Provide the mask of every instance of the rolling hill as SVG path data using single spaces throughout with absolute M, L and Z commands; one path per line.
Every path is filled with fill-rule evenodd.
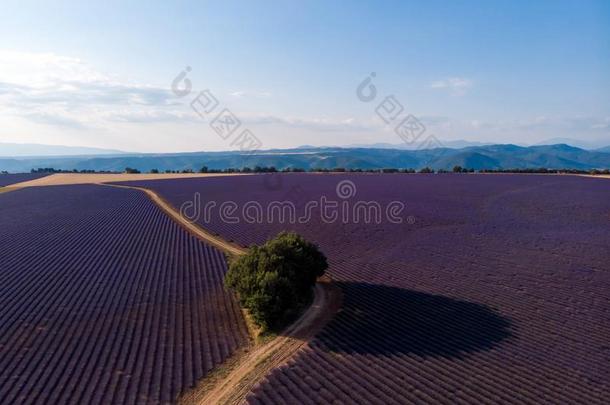
M 364 148 L 317 148 L 313 147 L 290 149 L 258 151 L 254 153 L 243 153 L 235 151 L 162 154 L 125 154 L 121 155 L 23 157 L 0 158 L 0 170 L 11 172 L 27 172 L 35 168 L 44 167 L 67 170 L 123 171 L 128 166 L 142 171 L 157 170 L 182 170 L 187 169 L 198 170 L 204 165 L 211 169 L 218 169 L 263 166 L 273 166 L 277 168 L 330 169 L 338 167 L 367 169 L 390 168 L 412 168 L 417 169 L 427 166 L 437 169 L 451 169 L 454 165 L 475 169 L 520 169 L 533 168 L 566 169 L 598 169 L 610 167 L 610 153 L 603 151 L 591 151 L 563 144 L 534 146 L 526 147 L 508 144 L 473 146 L 458 149 L 446 148 L 423 150 L 411 150 Z
M 55 156 L 77 156 L 110 155 L 119 155 L 127 153 L 125 152 L 117 150 L 87 147 L 81 147 L 57 145 L 51 145 L 24 143 L 8 143 L 0 142 L 0 156 L 5 157 L 32 157 Z

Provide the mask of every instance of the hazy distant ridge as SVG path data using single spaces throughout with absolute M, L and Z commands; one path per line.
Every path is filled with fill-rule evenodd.
M 87 147 L 80 147 L 56 145 L 31 144 L 7 143 L 0 142 L 0 156 L 5 157 L 23 157 L 28 156 L 32 157 L 51 156 L 64 156 L 103 155 L 110 155 L 125 154 L 125 152 L 117 150 Z
M 204 165 L 211 169 L 222 169 L 232 167 L 274 166 L 278 169 L 287 168 L 325 168 L 329 169 L 338 167 L 367 169 L 384 168 L 412 168 L 417 169 L 427 166 L 437 169 L 451 169 L 454 165 L 475 169 L 545 168 L 554 169 L 597 169 L 610 168 L 610 151 L 606 152 L 600 150 L 590 151 L 563 144 L 525 147 L 507 144 L 509 145 L 494 145 L 474 146 L 458 149 L 445 148 L 429 150 L 409 150 L 362 148 L 303 148 L 261 151 L 251 154 L 236 152 L 203 152 L 168 154 L 149 154 L 110 156 L 47 157 L 41 158 L 0 158 L 0 169 L 12 172 L 21 172 L 40 167 L 50 167 L 67 170 L 96 170 L 123 171 L 127 166 L 143 171 L 148 171 L 154 168 L 160 170 L 180 170 L 187 169 L 198 170 Z

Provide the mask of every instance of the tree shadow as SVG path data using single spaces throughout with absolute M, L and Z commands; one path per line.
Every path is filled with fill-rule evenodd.
M 338 282 L 343 291 L 343 305 L 341 310 L 316 339 L 326 351 L 340 353 L 379 354 L 385 355 L 410 353 L 422 356 L 447 357 L 458 357 L 464 354 L 487 350 L 510 336 L 511 322 L 486 306 L 474 303 L 446 297 L 381 285 Z

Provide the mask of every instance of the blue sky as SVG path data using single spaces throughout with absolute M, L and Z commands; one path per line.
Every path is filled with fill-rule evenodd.
M 414 114 L 442 143 L 461 139 L 484 142 L 532 144 L 552 138 L 564 137 L 595 145 L 610 144 L 610 1 L 490 1 L 436 2 L 378 1 L 170 2 L 68 1 L 4 1 L 0 37 L 0 142 L 27 142 L 89 146 L 150 152 L 234 149 L 230 139 L 224 140 L 208 126 L 213 116 L 199 117 L 189 105 L 200 90 L 209 89 L 222 107 L 228 108 L 242 123 L 240 129 L 250 129 L 266 148 L 312 145 L 341 145 L 403 141 L 375 113 L 376 106 L 389 94 L 403 105 L 405 114 Z M 356 98 L 356 87 L 373 71 L 379 97 L 367 104 Z M 180 98 L 170 91 L 172 80 L 188 65 L 193 93 Z

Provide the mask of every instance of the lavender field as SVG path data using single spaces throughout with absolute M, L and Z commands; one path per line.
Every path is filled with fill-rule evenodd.
M 22 182 L 33 180 L 50 175 L 46 173 L 21 173 L 19 174 L 0 174 L 0 187 L 3 187 L 11 185 Z
M 238 305 L 222 286 L 226 266 L 223 254 L 193 237 L 171 220 L 141 192 L 102 186 L 60 186 L 25 189 L 0 195 L 0 380 L 0 404 L 28 403 L 121 404 L 166 403 L 175 402 L 179 396 L 248 341 L 248 334 Z
M 610 298 L 610 189 L 607 180 L 568 176 L 506 175 L 333 175 L 287 174 L 132 183 L 155 190 L 177 208 L 201 198 L 201 203 L 233 201 L 238 211 L 251 200 L 266 206 L 273 201 L 292 200 L 299 211 L 322 197 L 339 202 L 376 201 L 383 205 L 399 200 L 405 203 L 402 223 L 349 221 L 324 222 L 316 209 L 306 223 L 228 221 L 215 209 L 210 216 L 190 214 L 200 225 L 242 245 L 261 242 L 285 229 L 292 229 L 317 242 L 330 259 L 330 273 L 344 291 L 343 308 L 333 321 L 287 365 L 272 372 L 248 396 L 249 403 L 421 403 L 608 403 L 610 399 Z M 337 190 L 337 184 L 348 179 L 355 187 L 351 196 L 342 199 Z

